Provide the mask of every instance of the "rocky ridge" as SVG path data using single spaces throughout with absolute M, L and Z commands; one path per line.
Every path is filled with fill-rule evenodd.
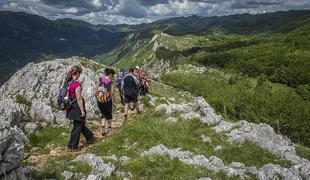
M 236 174 L 247 177 L 243 174 L 254 174 L 260 179 L 271 179 L 275 176 L 279 175 L 285 179 L 310 179 L 310 164 L 309 160 L 300 157 L 296 154 L 295 145 L 287 138 L 274 132 L 273 128 L 266 124 L 262 123 L 258 124 L 250 123 L 244 120 L 234 123 L 225 121 L 223 117 L 216 114 L 214 110 L 202 97 L 197 97 L 193 103 L 175 104 L 162 104 L 156 107 L 156 111 L 164 111 L 168 116 L 175 112 L 181 112 L 180 118 L 184 120 L 188 120 L 198 118 L 204 123 L 219 133 L 223 133 L 228 137 L 228 141 L 233 144 L 243 143 L 243 142 L 248 141 L 252 142 L 267 151 L 291 162 L 292 166 L 289 168 L 284 168 L 279 165 L 267 164 L 258 170 L 254 168 L 250 167 L 241 166 L 239 162 L 235 162 L 240 165 L 237 169 L 233 169 L 234 165 L 225 166 L 219 158 L 216 158 L 218 163 L 215 165 L 211 163 L 210 158 L 199 155 L 194 156 L 192 153 L 180 151 L 180 149 L 170 150 L 163 145 L 158 145 L 143 153 L 140 155 L 143 156 L 153 154 L 167 155 L 172 158 L 176 158 L 183 162 L 204 166 L 213 171 L 223 170 L 229 174 L 228 168 L 235 173 L 230 174 L 232 175 Z M 202 135 L 203 140 L 207 138 Z M 242 172 L 248 172 L 246 173 L 240 173 Z

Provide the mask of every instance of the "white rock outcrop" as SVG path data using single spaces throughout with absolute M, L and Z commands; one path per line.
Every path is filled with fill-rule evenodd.
M 111 175 L 115 170 L 115 165 L 114 165 L 111 163 L 105 163 L 102 158 L 99 157 L 93 154 L 85 154 L 78 156 L 75 160 L 74 158 L 73 162 L 84 162 L 88 164 L 89 164 L 90 167 L 92 167 L 92 171 L 90 176 L 89 177 L 89 178 L 94 179 L 100 179 L 111 176 Z
M 296 153 L 295 147 L 293 143 L 287 138 L 283 136 L 276 133 L 273 128 L 266 124 L 262 123 L 258 124 L 252 123 L 245 121 L 240 121 L 235 123 L 231 122 L 225 121 L 223 117 L 217 114 L 213 108 L 206 102 L 204 98 L 198 96 L 193 103 L 179 104 L 163 104 L 158 106 L 156 110 L 165 112 L 167 116 L 171 115 L 172 113 L 179 112 L 187 114 L 203 114 L 200 120 L 210 126 L 218 133 L 224 133 L 228 137 L 228 141 L 233 144 L 244 143 L 242 142 L 249 141 L 254 143 L 265 150 L 274 154 L 284 159 L 288 160 L 292 162 L 293 166 L 289 169 L 282 168 L 280 173 L 284 173 L 287 175 L 291 174 L 290 178 L 297 179 L 310 179 L 310 164 L 309 160 L 299 157 Z M 264 170 L 260 173 L 266 172 L 268 173 L 270 171 Z M 278 166 L 272 166 L 274 170 Z M 266 176 L 258 176 L 262 179 Z M 217 148 L 218 151 L 222 148 Z
M 308 179 L 308 178 L 301 176 L 299 171 L 293 167 L 289 168 L 284 168 L 279 165 L 267 164 L 262 167 L 258 169 L 254 166 L 250 167 L 246 167 L 243 163 L 237 162 L 233 162 L 227 166 L 221 159 L 215 156 L 207 157 L 203 155 L 195 155 L 188 151 L 183 151 L 179 148 L 175 149 L 169 149 L 162 144 L 153 147 L 147 151 L 145 151 L 139 156 L 144 157 L 151 156 L 157 154 L 162 156 L 166 156 L 172 159 L 177 159 L 182 162 L 186 164 L 194 165 L 206 168 L 214 172 L 218 172 L 222 171 L 230 177 L 238 176 L 242 179 L 247 179 L 254 175 L 261 180 L 279 179 L 279 178 L 287 180 L 297 180 Z
M 61 124 L 66 123 L 65 113 L 57 110 L 57 96 L 60 89 L 63 84 L 67 70 L 74 65 L 80 65 L 83 69 L 81 76 L 79 80 L 82 84 L 83 90 L 82 92 L 86 102 L 87 117 L 91 119 L 97 117 L 94 111 L 97 111 L 97 107 L 94 94 L 95 90 L 96 82 L 99 78 L 99 74 L 97 74 L 91 69 L 82 65 L 79 58 L 70 58 L 68 59 L 58 59 L 51 61 L 43 62 L 35 64 L 31 63 L 15 73 L 0 89 L 0 111 L 12 112 L 13 110 L 18 111 L 25 111 L 25 107 L 21 107 L 20 105 L 16 106 L 15 109 L 10 110 L 5 106 L 8 104 L 16 104 L 16 95 L 21 95 L 33 104 L 28 108 L 32 118 L 52 123 L 56 122 Z M 89 63 L 93 63 L 90 60 Z

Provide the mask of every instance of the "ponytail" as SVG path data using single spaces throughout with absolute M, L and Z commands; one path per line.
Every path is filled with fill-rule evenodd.
M 68 71 L 67 75 L 67 79 L 66 77 L 67 81 L 71 81 L 73 78 L 73 76 L 77 74 L 82 72 L 82 68 L 78 66 L 74 66 Z

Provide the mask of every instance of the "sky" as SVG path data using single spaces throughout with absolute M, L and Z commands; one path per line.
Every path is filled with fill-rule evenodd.
M 149 23 L 161 19 L 173 17 L 194 15 L 205 16 L 218 16 L 247 13 L 254 14 L 279 11 L 285 11 L 293 9 L 299 10 L 302 9 L 310 9 L 310 0 L 0 0 L 0 11 L 21 11 L 39 15 L 51 19 L 70 18 L 82 20 L 95 24 L 132 24 Z

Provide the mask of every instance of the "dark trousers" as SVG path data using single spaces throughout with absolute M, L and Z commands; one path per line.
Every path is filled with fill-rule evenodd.
M 73 128 L 71 132 L 70 140 L 68 146 L 68 148 L 72 148 L 74 149 L 78 148 L 79 141 L 80 137 L 80 133 L 82 133 L 86 139 L 88 141 L 92 139 L 93 138 L 93 134 L 85 125 L 85 121 L 73 121 Z

